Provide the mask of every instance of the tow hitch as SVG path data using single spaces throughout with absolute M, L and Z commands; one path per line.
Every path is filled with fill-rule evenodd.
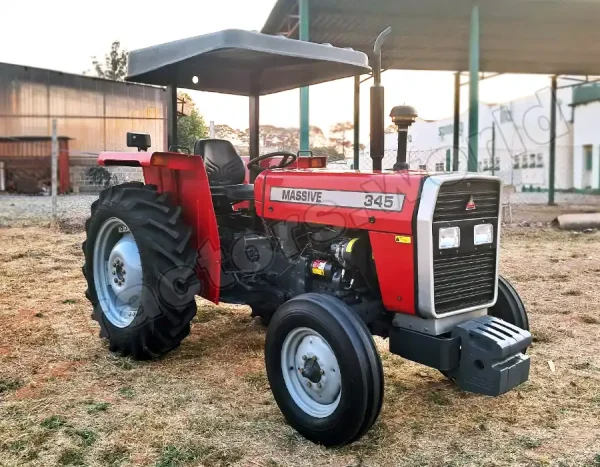
M 528 380 L 530 365 L 529 357 L 524 353 L 533 341 L 530 333 L 495 317 L 483 316 L 456 325 L 448 336 L 432 336 L 401 328 L 394 328 L 390 336 L 390 351 L 411 360 L 439 369 L 454 380 L 460 388 L 472 392 L 492 396 L 499 396 Z

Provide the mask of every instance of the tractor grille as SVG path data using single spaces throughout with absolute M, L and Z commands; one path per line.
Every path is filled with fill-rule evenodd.
M 434 302 L 437 315 L 490 302 L 494 298 L 496 266 L 496 250 L 490 250 L 482 252 L 470 253 L 447 257 L 434 258 Z
M 498 215 L 500 196 L 499 184 L 495 181 L 485 180 L 462 180 L 455 182 L 449 182 L 442 184 L 439 191 L 436 205 L 433 217 L 433 222 L 452 221 L 458 221 L 478 218 L 491 217 L 497 217 Z M 472 210 L 466 210 L 466 207 L 472 195 L 476 208 Z
M 474 247 L 473 231 L 474 225 L 484 218 L 494 225 L 494 232 L 498 227 L 498 217 L 500 198 L 500 187 L 498 181 L 492 180 L 467 179 L 454 182 L 448 182 L 441 185 L 433 215 L 434 231 L 439 227 L 458 226 L 461 230 L 461 245 L 457 250 L 434 254 L 433 263 L 434 287 L 434 304 L 437 315 L 490 303 L 494 297 L 496 278 L 496 257 L 498 248 L 496 244 L 479 247 Z M 475 209 L 466 210 L 472 196 Z

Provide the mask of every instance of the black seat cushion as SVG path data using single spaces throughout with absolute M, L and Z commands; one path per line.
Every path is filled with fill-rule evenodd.
M 215 186 L 236 185 L 244 183 L 246 172 L 244 162 L 238 154 L 234 146 L 228 140 L 214 139 L 205 139 L 201 140 L 197 140 L 194 146 L 194 154 L 202 157 L 204 161 L 210 185 Z
M 214 196 L 222 196 L 226 198 L 231 201 L 249 201 L 254 199 L 254 184 L 236 184 L 238 185 L 215 186 L 211 186 L 211 194 Z

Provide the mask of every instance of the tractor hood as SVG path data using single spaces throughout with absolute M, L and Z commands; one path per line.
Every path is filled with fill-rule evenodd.
M 127 81 L 205 91 L 247 96 L 269 94 L 370 72 L 367 55 L 361 52 L 334 47 L 328 44 L 318 44 L 242 30 L 225 30 L 218 32 L 180 40 L 133 51 L 129 54 Z

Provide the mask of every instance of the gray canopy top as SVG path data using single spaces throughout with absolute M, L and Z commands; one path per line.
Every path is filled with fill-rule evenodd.
M 318 44 L 242 30 L 225 30 L 219 32 L 180 40 L 133 51 L 129 54 L 127 81 L 158 85 L 170 85 L 182 88 L 239 95 L 264 95 L 370 72 L 368 57 L 362 52 L 334 47 L 328 44 Z

